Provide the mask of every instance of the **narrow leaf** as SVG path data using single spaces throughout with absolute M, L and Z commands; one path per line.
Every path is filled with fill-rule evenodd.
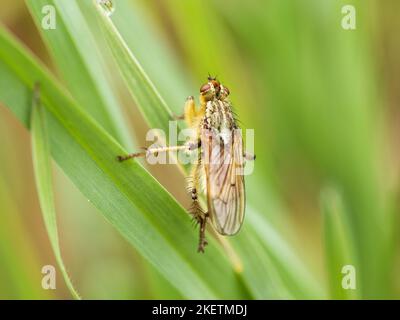
M 171 110 L 167 105 L 142 67 L 136 58 L 129 49 L 126 43 L 114 25 L 110 17 L 105 13 L 100 5 L 94 0 L 93 3 L 99 14 L 98 14 L 101 21 L 100 25 L 109 43 L 115 59 L 124 78 L 128 88 L 138 107 L 142 113 L 147 123 L 152 127 L 162 129 L 166 132 L 168 128 L 168 121 L 171 120 L 173 115 Z
M 61 254 L 59 242 L 54 201 L 53 187 L 51 170 L 50 151 L 49 139 L 45 114 L 39 100 L 39 85 L 35 89 L 32 107 L 31 129 L 32 133 L 32 153 L 35 178 L 42 214 L 53 251 L 57 262 L 68 288 L 75 299 L 81 299 L 78 293 L 75 289 L 65 267 Z
M 76 0 L 27 0 L 26 3 L 31 12 L 41 34 L 50 50 L 51 55 L 67 87 L 79 104 L 115 138 L 126 147 L 133 147 L 132 141 L 127 122 L 122 112 L 123 109 L 112 89 L 113 85 L 109 80 L 108 69 L 97 43 L 82 13 Z M 55 8 L 56 24 L 56 29 L 46 29 L 42 28 L 43 9 L 49 6 Z
M 358 265 L 357 258 L 354 254 L 353 242 L 348 227 L 349 223 L 346 219 L 345 208 L 342 198 L 336 189 L 330 188 L 324 190 L 321 196 L 321 207 L 323 216 L 323 220 L 326 260 L 326 265 L 330 291 L 330 295 L 332 299 L 354 299 L 359 297 L 359 291 L 357 287 L 357 275 Z M 354 278 L 351 277 L 354 272 Z M 355 288 L 351 287 L 355 284 Z

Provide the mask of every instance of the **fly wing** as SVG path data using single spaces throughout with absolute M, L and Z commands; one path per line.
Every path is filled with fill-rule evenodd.
M 208 208 L 212 223 L 216 230 L 221 234 L 228 235 L 232 235 L 238 232 L 243 222 L 245 207 L 245 191 L 243 171 L 243 144 L 241 134 L 239 130 L 229 130 L 223 138 L 212 130 L 203 129 L 201 138 L 203 153 L 203 161 L 206 179 L 206 188 Z

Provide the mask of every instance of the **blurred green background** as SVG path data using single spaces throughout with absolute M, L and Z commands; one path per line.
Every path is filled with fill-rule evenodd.
M 400 2 L 395 0 L 346 0 L 280 0 L 250 1 L 222 0 L 163 0 L 153 1 L 115 0 L 115 11 L 111 18 L 133 52 L 174 113 L 179 114 L 187 95 L 195 95 L 209 72 L 229 87 L 232 101 L 243 127 L 255 129 L 255 171 L 247 180 L 248 205 L 259 212 L 287 242 L 310 274 L 315 278 L 321 293 L 313 298 L 399 298 L 399 278 L 396 272 L 399 266 L 398 234 L 399 156 L 396 139 L 400 133 L 400 42 L 398 38 Z M 75 286 L 84 298 L 141 299 L 164 298 L 182 298 L 181 292 L 170 283 L 108 224 L 58 167 L 54 165 L 56 204 L 61 246 L 65 263 Z M 0 105 L 0 299 L 71 298 L 61 276 L 57 280 L 57 291 L 45 291 L 40 286 L 42 265 L 56 264 L 41 216 L 33 173 L 29 133 L 6 107 Z M 23 0 L 3 0 L 0 21 L 54 72 L 67 86 L 78 79 L 66 79 L 65 68 L 74 66 L 74 61 L 65 60 L 65 67 L 59 65 L 63 58 L 48 50 Z M 130 128 L 127 134 L 132 145 L 143 145 L 148 127 L 130 97 L 116 69 L 100 29 L 96 28 L 96 18 L 90 11 L 90 1 L 82 0 L 79 5 L 109 68 L 109 78 Z M 190 207 L 184 178 L 173 165 L 166 167 L 146 166 L 150 171 L 185 207 Z M 354 265 L 357 271 L 357 290 L 350 292 L 341 289 L 341 267 L 344 263 Z M 344 30 L 341 25 L 342 7 L 348 3 L 356 8 L 356 30 Z M 265 298 L 290 298 L 296 289 L 286 285 L 283 291 L 265 287 Z M 249 241 L 246 255 L 257 260 L 257 250 Z M 234 241 L 246 241 L 239 233 Z

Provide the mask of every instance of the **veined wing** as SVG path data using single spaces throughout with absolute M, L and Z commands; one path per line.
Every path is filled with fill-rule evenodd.
M 204 167 L 206 179 L 206 188 L 208 208 L 212 224 L 219 233 L 225 235 L 233 235 L 238 232 L 243 222 L 245 209 L 245 189 L 243 171 L 244 162 L 243 155 L 243 143 L 240 130 L 229 130 L 224 136 L 225 140 L 212 129 L 202 129 L 201 140 L 203 152 L 202 162 Z

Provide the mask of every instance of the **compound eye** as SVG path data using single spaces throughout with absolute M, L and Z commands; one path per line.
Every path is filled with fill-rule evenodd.
M 220 83 L 218 81 L 214 80 L 211 81 L 211 82 L 217 93 L 218 91 L 219 93 L 220 87 Z
M 225 86 L 224 85 L 224 90 L 225 90 L 227 97 L 230 93 L 230 90 Z
M 211 88 L 210 84 L 206 83 L 207 84 L 202 85 L 200 89 L 200 93 L 205 93 L 211 89 Z

